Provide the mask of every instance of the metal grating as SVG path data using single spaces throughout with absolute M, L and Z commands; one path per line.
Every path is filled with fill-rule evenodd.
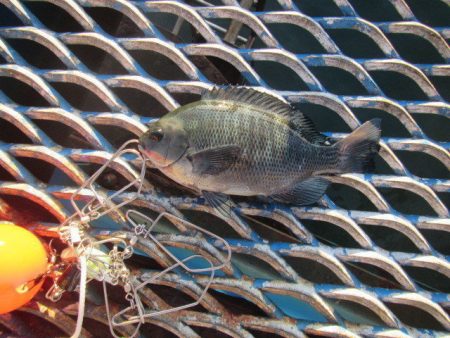
M 179 212 L 228 239 L 234 252 L 233 264 L 212 284 L 213 289 L 198 309 L 152 319 L 141 334 L 145 335 L 260 337 L 269 336 L 294 337 L 311 336 L 370 337 L 443 336 L 450 330 L 450 260 L 450 222 L 448 209 L 449 177 L 449 117 L 450 3 L 446 0 L 384 0 L 376 3 L 359 0 L 252 1 L 170 1 L 74 0 L 32 1 L 0 0 L 0 214 L 19 223 L 32 223 L 37 227 L 63 221 L 71 212 L 66 203 L 71 193 L 126 140 L 137 137 L 146 129 L 144 124 L 185 103 L 195 100 L 204 88 L 231 82 L 263 87 L 301 107 L 322 129 L 339 138 L 373 116 L 383 117 L 383 135 L 377 171 L 370 175 L 350 174 L 336 177 L 331 190 L 316 206 L 289 209 L 280 205 L 263 205 L 251 200 L 242 201 L 235 220 L 219 220 L 201 198 L 196 198 L 152 173 L 147 183 L 146 198 L 135 202 L 141 210 L 155 210 L 150 201 L 157 199 L 174 212 Z M 0 332 L 31 336 L 35 325 L 44 325 L 35 316 L 46 319 L 54 326 L 42 328 L 43 335 L 70 334 L 74 325 L 74 304 L 56 307 L 39 299 L 18 312 L 0 316 Z M 161 281 L 160 289 L 147 289 L 146 299 L 157 309 L 171 306 L 167 294 L 189 297 L 199 293 L 206 279 L 186 280 L 174 274 Z M 131 180 L 139 176 L 133 160 L 117 162 L 103 182 L 104 189 L 113 190 L 118 181 Z M 103 307 L 91 302 L 87 308 L 86 336 L 96 336 L 106 319 Z M 168 265 L 145 241 L 140 248 L 151 257 L 155 267 Z M 177 244 L 195 252 L 204 250 L 202 244 L 188 239 Z

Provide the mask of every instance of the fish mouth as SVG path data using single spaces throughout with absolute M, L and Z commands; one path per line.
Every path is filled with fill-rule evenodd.
M 168 149 L 164 157 L 163 155 L 156 152 L 149 150 L 145 149 L 142 145 L 138 145 L 138 150 L 142 156 L 144 160 L 145 161 L 149 161 L 157 168 L 165 168 L 171 165 L 177 161 L 186 154 L 188 148 L 187 148 L 175 159 L 169 163 L 163 165 L 160 163 L 166 163 L 168 153 Z M 158 161 L 158 159 L 164 160 L 162 162 Z

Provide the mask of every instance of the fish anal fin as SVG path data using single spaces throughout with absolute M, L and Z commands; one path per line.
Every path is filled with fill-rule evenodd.
M 271 195 L 272 198 L 280 202 L 295 205 L 306 205 L 311 204 L 319 200 L 323 195 L 328 187 L 330 182 L 324 178 L 320 177 L 312 177 L 298 183 L 291 189 L 277 194 Z
M 189 153 L 187 156 L 188 160 L 191 161 L 193 168 L 193 172 L 197 174 L 206 174 L 213 175 L 218 174 L 230 168 L 239 158 L 241 154 L 241 148 L 236 145 L 225 145 L 223 146 L 216 147 L 205 149 L 200 151 Z

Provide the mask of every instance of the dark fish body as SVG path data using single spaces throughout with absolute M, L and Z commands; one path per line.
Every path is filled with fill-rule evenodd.
M 216 89 L 203 95 L 202 100 L 183 106 L 168 114 L 149 127 L 149 131 L 142 137 L 142 147 L 149 158 L 163 173 L 179 183 L 199 191 L 248 196 L 255 195 L 270 196 L 279 201 L 297 204 L 305 204 L 314 202 L 322 195 L 329 183 L 323 176 L 353 171 L 361 171 L 376 151 L 380 132 L 376 122 L 370 121 L 358 129 L 347 138 L 332 145 L 325 136 L 317 132 L 309 119 L 299 112 L 294 110 L 286 103 L 272 96 L 250 89 L 235 87 L 224 89 Z

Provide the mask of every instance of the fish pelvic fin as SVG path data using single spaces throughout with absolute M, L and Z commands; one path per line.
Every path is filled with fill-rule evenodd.
M 374 158 L 379 149 L 379 143 L 381 131 L 380 127 L 381 119 L 374 119 L 369 121 L 368 121 L 355 130 L 345 138 L 339 141 L 334 145 L 338 150 L 340 160 L 339 165 L 339 170 L 341 173 L 354 172 L 366 172 L 374 169 Z

